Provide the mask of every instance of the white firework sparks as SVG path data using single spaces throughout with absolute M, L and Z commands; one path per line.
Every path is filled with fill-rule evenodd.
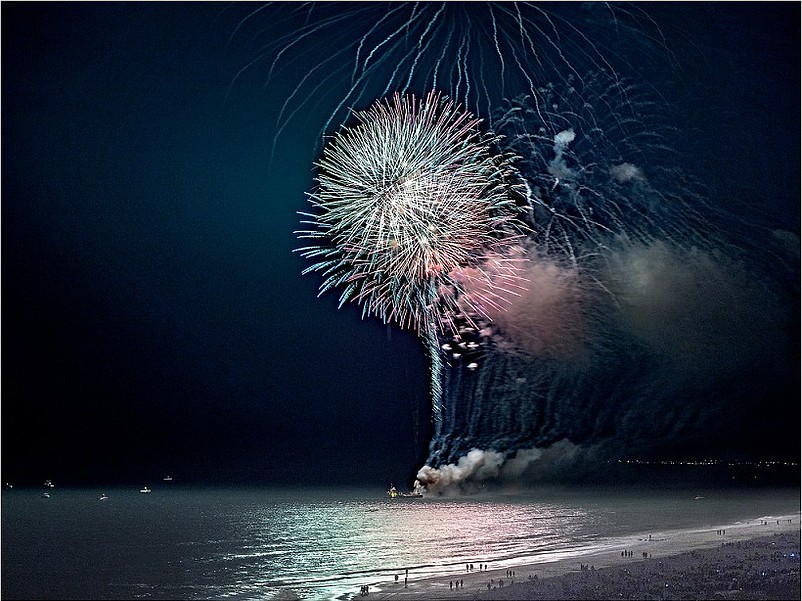
M 464 269 L 480 270 L 491 261 L 495 281 L 514 285 L 520 253 L 515 252 L 525 228 L 520 220 L 524 194 L 512 157 L 492 152 L 498 138 L 479 129 L 480 120 L 432 91 L 422 100 L 400 95 L 355 114 L 358 124 L 343 128 L 329 140 L 317 165 L 316 191 L 309 196 L 316 212 L 306 215 L 314 229 L 298 232 L 302 238 L 315 240 L 316 244 L 299 249 L 302 255 L 317 261 L 303 272 L 321 271 L 324 275 L 321 292 L 342 286 L 341 305 L 350 299 L 363 305 L 363 315 L 373 315 L 416 330 L 427 338 L 438 331 L 456 330 L 452 316 L 459 311 L 482 316 L 481 304 L 461 296 L 459 273 Z

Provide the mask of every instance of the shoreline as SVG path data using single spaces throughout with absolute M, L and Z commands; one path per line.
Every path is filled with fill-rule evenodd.
M 720 578 L 721 572 L 710 573 L 708 564 L 718 564 L 726 557 L 728 565 L 739 564 L 731 555 L 748 556 L 748 551 L 772 549 L 779 541 L 782 546 L 793 546 L 796 550 L 795 561 L 785 561 L 782 569 L 792 569 L 790 575 L 785 573 L 783 594 L 779 596 L 739 596 L 739 590 L 729 590 L 733 579 L 726 583 L 727 598 L 800 598 L 799 579 L 800 513 L 759 518 L 736 523 L 701 528 L 632 535 L 617 539 L 621 546 L 558 559 L 525 560 L 506 567 L 481 570 L 464 571 L 417 579 L 412 570 L 405 589 L 403 572 L 397 582 L 383 581 L 370 584 L 368 597 L 375 599 L 562 599 L 608 598 L 620 596 L 616 590 L 601 586 L 614 572 L 619 582 L 623 573 L 628 580 L 640 576 L 653 579 L 673 569 L 675 580 L 682 580 L 682 570 L 695 569 L 705 574 L 708 580 Z M 696 586 L 700 591 L 707 586 L 697 576 Z M 661 590 L 659 598 L 672 598 Z M 594 596 L 594 585 L 602 596 Z M 508 575 L 508 569 L 514 571 L 514 579 Z M 754 545 L 745 545 L 745 541 L 756 541 Z M 682 587 L 694 583 L 678 582 Z M 768 570 L 777 570 L 776 562 Z M 455 581 L 460 581 L 461 586 L 453 587 Z

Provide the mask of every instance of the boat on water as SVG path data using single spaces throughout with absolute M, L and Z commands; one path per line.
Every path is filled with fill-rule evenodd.
M 147 486 L 142 487 L 139 492 L 147 494 L 147 493 L 151 493 L 153 491 Z
M 45 491 L 42 495 L 43 498 L 50 498 L 50 493 L 46 492 Z
M 99 498 L 100 501 L 103 501 L 108 500 L 109 497 L 104 493 L 103 492 Z
M 406 493 L 400 492 L 392 483 L 387 492 L 388 497 L 393 498 L 410 498 L 423 497 L 422 493 L 418 492 L 412 492 Z
M 168 475 L 163 478 L 163 481 L 168 482 L 170 482 L 174 479 L 169 475 Z

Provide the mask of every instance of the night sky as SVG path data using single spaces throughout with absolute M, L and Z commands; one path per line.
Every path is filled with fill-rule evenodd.
M 312 485 L 408 482 L 426 457 L 430 431 L 426 356 L 414 335 L 371 319 L 362 321 L 356 304 L 337 309 L 337 294 L 317 295 L 318 277 L 300 275 L 306 263 L 292 251 L 300 245 L 294 234 L 311 185 L 321 122 L 331 109 L 325 96 L 280 136 L 270 170 L 277 113 L 304 71 L 302 62 L 264 85 L 270 61 L 244 69 L 273 24 L 270 9 L 261 12 L 264 27 L 237 28 L 255 6 L 208 3 L 2 3 L 2 479 L 21 484 L 38 484 L 48 478 L 63 484 L 145 484 L 170 473 L 178 482 Z M 800 445 L 799 385 L 800 57 L 798 3 L 738 4 L 650 7 L 682 74 L 675 110 L 687 133 L 687 167 L 714 191 L 713 203 L 750 207 L 740 218 L 795 233 L 796 277 L 784 282 L 794 318 L 786 326 L 796 344 L 780 344 L 766 352 L 782 355 L 780 381 L 766 382 L 772 393 L 747 429 L 754 437 L 755 459 L 797 459 Z

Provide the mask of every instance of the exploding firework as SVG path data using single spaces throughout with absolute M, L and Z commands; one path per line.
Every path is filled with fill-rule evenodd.
M 462 293 L 461 274 L 469 269 L 481 272 L 485 266 L 493 269 L 494 281 L 514 287 L 516 275 L 514 250 L 520 243 L 522 232 L 519 181 L 510 157 L 492 152 L 497 138 L 481 133 L 478 120 L 433 92 L 421 100 L 397 95 L 355 115 L 357 123 L 338 132 L 325 148 L 318 165 L 317 190 L 310 196 L 315 212 L 307 215 L 314 229 L 300 232 L 301 237 L 317 243 L 299 250 L 302 255 L 317 261 L 304 272 L 323 271 L 322 291 L 341 286 L 341 304 L 351 300 L 363 305 L 363 315 L 373 315 L 414 329 L 424 337 L 448 330 L 456 334 L 455 314 L 482 315 L 483 304 Z M 493 291 L 475 295 L 492 304 Z

